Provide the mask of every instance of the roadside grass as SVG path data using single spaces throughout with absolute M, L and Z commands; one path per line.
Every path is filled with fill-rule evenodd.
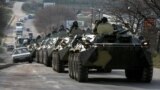
M 160 53 L 157 53 L 153 55 L 153 61 L 154 67 L 159 68 L 160 68 Z

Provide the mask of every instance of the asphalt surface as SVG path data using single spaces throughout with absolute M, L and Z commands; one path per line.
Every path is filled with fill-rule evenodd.
M 80 83 L 73 80 L 69 78 L 67 71 L 66 69 L 66 73 L 57 73 L 53 71 L 50 67 L 47 67 L 43 65 L 35 63 L 31 64 L 23 63 L 19 63 L 21 64 L 16 64 L 8 68 L 1 70 L 0 71 L 0 90 L 159 90 L 160 88 L 160 79 L 159 74 L 160 76 L 160 70 L 158 69 L 154 69 L 154 75 L 153 80 L 150 84 L 146 83 L 130 82 L 126 80 L 124 73 L 124 71 L 120 71 L 116 70 L 117 71 L 112 71 L 112 73 L 94 73 L 92 72 L 89 76 L 89 82 L 85 83 Z
M 22 10 L 22 8 L 21 8 L 24 2 L 15 2 L 15 3 L 12 9 L 13 13 L 16 17 L 17 19 L 21 18 L 25 16 L 25 14 Z

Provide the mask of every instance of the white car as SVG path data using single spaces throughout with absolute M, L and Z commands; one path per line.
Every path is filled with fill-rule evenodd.
M 32 56 L 31 58 L 31 53 L 29 51 L 27 47 L 19 47 L 21 48 L 17 48 L 13 50 L 12 55 L 13 63 L 15 63 L 27 61 L 30 63 L 34 62 L 33 61 Z

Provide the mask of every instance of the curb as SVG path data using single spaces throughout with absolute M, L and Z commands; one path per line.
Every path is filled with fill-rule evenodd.
M 15 64 L 7 63 L 9 64 L 4 64 L 0 65 L 0 70 L 3 69 L 7 68 L 14 65 Z

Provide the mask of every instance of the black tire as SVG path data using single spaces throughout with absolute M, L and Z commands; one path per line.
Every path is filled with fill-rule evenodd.
M 42 65 L 43 63 L 43 51 L 41 50 L 40 49 L 39 54 L 40 60 L 39 60 Z
M 77 71 L 77 81 L 81 82 L 85 82 L 88 81 L 88 69 L 82 65 L 82 61 L 78 58 L 79 56 L 79 54 L 77 54 L 77 59 L 76 64 L 77 68 L 76 73 Z
M 17 63 L 19 62 L 15 59 L 13 59 L 13 63 Z
M 36 60 L 35 60 L 38 64 L 39 62 L 39 51 L 36 51 Z
M 78 80 L 78 68 L 77 64 L 78 58 L 78 54 L 76 54 L 75 57 L 75 80 Z
M 33 59 L 32 58 L 27 62 L 32 63 L 33 61 Z
M 42 61 L 42 57 L 41 50 L 39 50 L 39 63 L 43 62 Z
M 69 73 L 69 77 L 73 79 L 73 75 L 72 64 L 73 57 L 73 53 L 71 53 L 70 52 L 68 61 Z
M 70 65 L 71 54 L 69 54 L 68 61 L 68 67 L 69 71 L 68 69 L 69 76 L 71 79 L 71 75 L 70 68 L 71 70 Z
M 50 65 L 50 64 L 47 51 L 44 51 L 43 54 L 43 61 L 44 65 L 45 65 L 49 67 Z
M 76 54 L 73 54 L 72 65 L 73 77 L 75 80 L 76 78 Z
M 133 81 L 137 81 L 149 83 L 151 82 L 153 74 L 153 66 L 152 65 L 147 67 L 146 67 L 138 69 L 139 70 L 135 69 L 126 69 L 125 72 L 127 79 Z
M 60 73 L 64 72 L 64 67 L 63 63 L 60 59 L 59 53 L 56 52 L 55 55 L 55 62 L 56 60 L 55 64 L 56 70 L 59 74 Z
M 53 52 L 52 57 L 52 69 L 55 70 L 55 54 Z
M 153 66 L 148 66 L 150 67 L 145 67 L 143 70 L 141 80 L 143 82 L 150 83 L 152 81 L 153 73 Z

